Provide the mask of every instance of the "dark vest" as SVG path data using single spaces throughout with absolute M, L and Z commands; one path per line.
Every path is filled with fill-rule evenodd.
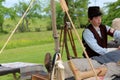
M 104 24 L 103 26 L 102 24 L 98 27 L 100 27 L 101 37 L 99 35 L 92 25 L 90 24 L 87 28 L 92 32 L 94 36 L 97 41 L 98 45 L 104 48 L 107 48 L 107 34 L 113 36 L 112 32 L 111 34 L 109 30 L 107 33 L 107 30 Z M 101 55 L 100 54 L 92 50 L 87 44 L 83 38 L 82 37 L 82 41 L 86 51 L 89 57 L 97 56 Z M 84 53 L 83 56 L 85 57 Z M 94 44 L 94 43 L 93 42 L 93 44 Z

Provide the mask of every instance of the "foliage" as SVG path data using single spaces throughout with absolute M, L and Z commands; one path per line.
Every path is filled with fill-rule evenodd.
M 5 8 L 2 4 L 3 1 L 6 1 L 4 0 L 0 0 L 0 32 L 4 31 L 3 30 L 3 27 L 2 27 L 4 20 L 4 15 L 5 11 L 4 10 Z
M 29 27 L 28 27 L 30 23 L 29 22 L 30 20 L 34 21 L 34 18 L 38 17 L 36 18 L 41 18 L 41 13 L 40 15 L 41 11 L 41 8 L 39 0 L 36 0 L 33 4 L 31 8 L 27 13 L 22 22 L 19 28 L 20 32 L 30 31 Z M 22 17 L 22 16 L 28 7 L 30 3 L 26 3 L 26 2 L 21 1 L 17 4 L 15 4 L 14 9 L 15 10 L 17 15 L 20 17 Z
M 87 12 L 88 0 L 80 1 L 82 0 L 72 0 L 68 1 L 69 12 L 71 17 L 75 24 L 76 25 L 79 27 L 81 25 L 86 25 L 87 21 Z M 56 5 L 55 3 L 56 7 L 56 16 L 57 28 L 61 28 L 62 25 L 64 25 L 64 14 L 66 14 L 62 11 L 59 1 L 55 1 Z M 51 15 L 50 10 L 50 5 L 49 3 L 48 8 L 47 6 L 44 10 L 46 11 L 47 15 L 51 16 L 49 15 Z
M 87 21 L 87 11 L 88 5 L 89 1 L 88 3 L 89 0 L 83 0 L 85 1 L 77 0 L 72 0 L 68 1 L 69 12 L 71 17 L 72 17 L 72 21 L 73 20 L 75 25 L 79 27 L 80 25 L 83 26 L 81 25 L 86 25 Z M 67 1 L 68 0 L 66 0 L 66 1 Z
M 120 16 L 120 0 L 116 0 L 118 1 L 112 3 L 108 3 L 106 7 L 104 7 L 108 9 L 107 15 L 106 13 L 105 16 L 103 18 L 103 23 L 104 23 L 110 26 L 112 24 L 112 20 L 116 18 L 119 18 Z
M 64 22 L 64 14 L 62 10 L 61 6 L 59 2 L 56 2 L 56 16 L 57 28 L 60 29 Z
M 13 20 L 14 18 L 13 14 L 14 16 L 14 12 L 11 8 L 7 8 L 2 5 L 2 2 L 6 1 L 4 0 L 0 0 L 0 32 L 7 32 L 5 31 L 4 31 L 3 27 L 4 19 L 8 17 L 11 17 Z
M 57 1 L 55 1 L 56 11 L 56 25 L 59 30 L 60 28 L 63 23 L 63 19 L 64 13 L 63 13 L 59 2 Z M 51 4 L 50 4 L 45 8 L 44 9 L 45 13 L 46 11 L 46 16 L 51 18 Z M 51 30 L 52 29 L 51 25 L 52 26 L 51 20 L 49 23 L 51 26 L 47 26 L 47 30 Z
M 44 31 L 48 28 L 45 27 L 50 26 L 52 25 L 49 25 L 50 20 L 51 22 L 50 18 L 45 17 L 43 18 L 34 18 L 34 23 L 31 19 L 29 22 L 29 28 L 31 32 L 32 32 L 36 31 L 36 27 L 38 29 L 39 27 L 40 31 Z M 7 31 L 9 34 L 12 30 L 13 32 L 13 30 L 20 19 L 21 18 L 15 17 L 15 20 L 7 19 L 9 18 L 5 19 L 3 26 L 5 31 Z

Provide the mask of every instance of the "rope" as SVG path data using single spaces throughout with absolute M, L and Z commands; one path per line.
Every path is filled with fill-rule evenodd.
M 76 29 L 74 25 L 68 12 L 68 8 L 66 4 L 65 0 L 60 0 L 61 6 L 63 10 L 64 11 L 65 11 L 71 23 L 77 37 L 82 47 L 84 53 L 92 69 L 95 74 L 96 80 L 98 80 L 97 75 L 93 66 L 91 62 L 89 56 L 88 58 L 87 52 L 86 52 L 82 42 Z
M 31 0 L 31 1 L 28 7 L 25 12 L 21 18 L 12 32 L 5 43 L 0 51 L 0 55 L 1 54 L 7 45 L 13 35 L 18 27 L 25 16 L 32 5 L 35 0 Z

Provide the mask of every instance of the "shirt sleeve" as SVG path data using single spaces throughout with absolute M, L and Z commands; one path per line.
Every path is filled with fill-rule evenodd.
M 115 29 L 114 36 L 113 34 L 114 39 L 119 39 L 120 41 L 120 31 L 116 30 Z
M 108 52 L 106 48 L 102 48 L 102 47 L 98 45 L 97 41 L 94 36 L 92 32 L 88 29 L 85 29 L 83 33 L 83 37 L 85 41 L 92 50 L 100 54 L 101 55 L 103 55 L 107 53 Z
M 120 41 L 120 31 L 119 30 L 115 30 L 114 34 L 113 35 L 114 40 L 115 39 L 119 39 Z M 107 30 L 107 31 L 111 28 L 109 26 L 106 26 Z

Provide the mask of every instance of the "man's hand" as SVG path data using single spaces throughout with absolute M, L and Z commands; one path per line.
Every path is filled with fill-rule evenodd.
M 120 50 L 120 46 L 119 45 L 118 50 Z
M 110 29 L 110 33 L 114 33 L 115 29 L 111 28 Z

